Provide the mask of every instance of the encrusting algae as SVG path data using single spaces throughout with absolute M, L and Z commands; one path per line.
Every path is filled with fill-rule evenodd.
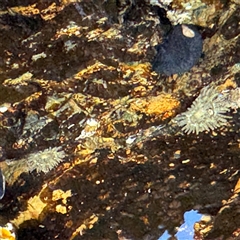
M 170 94 L 161 94 L 158 96 L 154 96 L 144 99 L 143 98 L 139 99 L 135 102 L 131 103 L 130 108 L 143 112 L 148 115 L 155 115 L 159 117 L 163 120 L 173 116 L 176 112 L 176 110 L 180 107 L 180 103 L 179 100 L 174 97 Z

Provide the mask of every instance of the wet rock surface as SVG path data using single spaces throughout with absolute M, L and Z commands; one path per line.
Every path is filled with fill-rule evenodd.
M 224 3 L 201 1 L 198 6 L 172 0 L 171 6 L 163 1 L 161 5 L 155 1 L 98 1 L 44 1 L 40 3 L 33 0 L 23 2 L 20 6 L 13 1 L 5 1 L 5 7 L 0 10 L 0 49 L 2 53 L 0 61 L 0 130 L 1 134 L 0 147 L 1 169 L 6 179 L 6 192 L 0 206 L 3 219 L 12 223 L 18 228 L 18 239 L 157 239 L 167 230 L 173 237 L 184 220 L 184 212 L 194 209 L 211 217 L 210 221 L 196 223 L 194 233 L 195 239 L 237 239 L 239 232 L 239 169 L 240 165 L 239 132 L 240 103 L 239 84 L 239 45 L 239 5 L 235 2 Z M 159 18 L 156 6 L 161 8 L 166 23 L 175 25 L 181 23 L 200 25 L 202 29 L 204 56 L 192 69 L 182 75 L 162 76 L 151 70 L 151 63 L 156 53 L 154 47 L 161 42 L 166 30 Z M 186 134 L 177 123 L 175 116 L 185 111 L 199 95 L 201 89 L 209 85 L 217 87 L 219 94 L 226 94 L 229 120 L 219 128 L 197 134 Z M 175 17 L 174 12 L 180 13 L 181 21 Z

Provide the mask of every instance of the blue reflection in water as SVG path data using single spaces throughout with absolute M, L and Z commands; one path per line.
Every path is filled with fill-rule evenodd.
M 177 234 L 174 236 L 179 240 L 192 240 L 193 238 L 194 231 L 193 227 L 195 222 L 197 222 L 201 219 L 202 215 L 197 212 L 198 211 L 193 210 L 186 212 L 184 215 L 184 224 L 182 224 L 178 230 Z M 158 240 L 167 240 L 167 239 L 172 236 L 168 234 L 167 229 L 164 233 Z

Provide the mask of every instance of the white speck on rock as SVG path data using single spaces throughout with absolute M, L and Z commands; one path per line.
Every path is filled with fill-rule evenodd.
M 36 61 L 41 58 L 45 58 L 48 56 L 43 52 L 32 56 L 31 60 L 32 58 L 32 61 Z

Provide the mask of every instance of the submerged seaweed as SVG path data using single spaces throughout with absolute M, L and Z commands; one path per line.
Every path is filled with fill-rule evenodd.
M 223 94 L 219 93 L 216 88 L 212 87 L 213 86 L 209 86 L 202 89 L 199 96 L 196 99 L 187 111 L 177 116 L 175 119 L 180 127 L 182 127 L 182 130 L 188 134 L 193 133 L 199 134 L 200 132 L 212 130 L 224 125 L 227 123 L 227 119 L 229 119 L 229 116 L 223 115 L 230 110 L 229 105 L 224 103 L 226 103 L 226 99 Z
M 31 172 L 35 170 L 38 172 L 42 172 L 46 173 L 48 172 L 58 165 L 63 160 L 65 156 L 65 152 L 63 151 L 61 147 L 53 147 L 55 148 L 50 148 L 43 150 L 45 151 L 40 151 L 36 153 L 32 153 L 27 156 L 27 162 L 30 173 Z

